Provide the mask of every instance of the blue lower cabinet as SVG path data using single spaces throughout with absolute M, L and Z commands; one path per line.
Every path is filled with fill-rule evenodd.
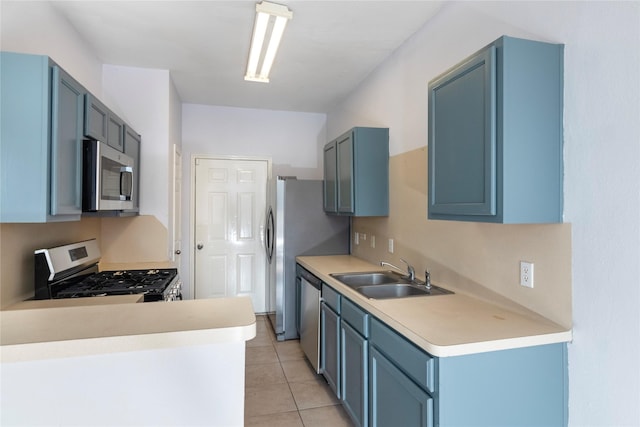
M 432 427 L 434 423 L 434 402 L 432 397 L 425 391 L 419 387 L 406 375 L 372 345 L 370 351 L 370 374 L 371 426 L 379 427 L 386 426 L 394 427 L 401 426 L 419 426 Z
M 327 288 L 327 301 L 321 304 L 321 364 L 324 375 L 356 426 L 429 427 L 566 426 L 568 422 L 567 386 L 568 382 L 566 344 L 561 343 L 449 357 L 436 357 L 429 354 L 363 309 L 334 291 Z M 335 312 L 327 303 L 334 303 Z
M 341 324 L 341 387 L 342 391 L 341 396 L 344 408 L 350 416 L 355 425 L 359 427 L 368 425 L 368 341 L 346 322 L 342 319 Z
M 339 340 L 340 334 L 340 317 L 324 301 L 321 303 L 320 320 L 320 327 L 321 333 L 320 339 L 321 343 L 320 348 L 320 370 L 337 397 L 341 398 L 340 389 L 340 344 Z

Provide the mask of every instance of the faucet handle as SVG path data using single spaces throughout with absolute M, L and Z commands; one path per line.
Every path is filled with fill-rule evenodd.
M 402 258 L 399 259 L 407 265 L 407 270 L 409 278 L 412 282 L 415 278 L 415 271 L 414 267 L 407 262 L 407 261 Z
M 430 272 L 427 268 L 427 270 L 425 270 L 425 285 L 429 290 L 431 287 L 431 283 Z

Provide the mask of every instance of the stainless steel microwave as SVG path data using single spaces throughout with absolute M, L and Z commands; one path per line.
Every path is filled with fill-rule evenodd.
M 100 141 L 90 140 L 84 140 L 83 145 L 83 211 L 126 210 L 133 208 L 133 187 L 134 159 Z

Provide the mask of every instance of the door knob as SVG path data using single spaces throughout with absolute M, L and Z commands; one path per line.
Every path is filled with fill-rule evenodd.
M 175 250 L 175 252 L 173 252 L 177 255 L 180 255 L 181 254 L 181 250 Z
M 203 244 L 199 243 L 197 245 L 197 249 L 199 250 L 203 249 Z

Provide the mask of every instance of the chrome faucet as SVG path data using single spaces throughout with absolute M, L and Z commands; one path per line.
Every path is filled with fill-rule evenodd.
M 415 281 L 415 271 L 413 267 L 405 260 L 401 258 L 401 261 L 407 264 L 407 273 L 406 278 L 411 281 Z M 384 261 L 380 261 L 380 266 L 384 266 L 386 265 L 391 267 L 399 271 L 404 271 L 400 268 L 390 263 Z

